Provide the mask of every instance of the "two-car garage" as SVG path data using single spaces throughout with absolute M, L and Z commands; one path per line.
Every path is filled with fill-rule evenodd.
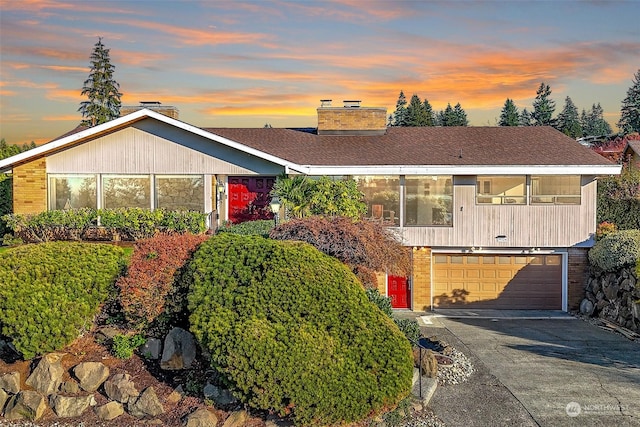
M 562 310 L 563 255 L 559 254 L 478 254 L 444 253 L 432 253 L 432 302 L 434 308 L 515 309 L 541 309 Z

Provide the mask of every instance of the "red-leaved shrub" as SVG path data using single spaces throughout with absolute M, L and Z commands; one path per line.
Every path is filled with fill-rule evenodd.
M 149 325 L 159 315 L 163 313 L 167 296 L 171 290 L 175 274 L 187 261 L 200 244 L 210 236 L 186 234 L 164 234 L 138 241 L 135 246 L 126 275 L 119 278 L 116 284 L 120 291 L 120 301 L 125 318 L 131 328 L 140 329 Z

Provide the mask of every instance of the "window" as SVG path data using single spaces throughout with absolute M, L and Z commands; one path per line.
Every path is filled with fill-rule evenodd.
M 155 182 L 156 204 L 156 208 L 163 208 L 167 210 L 188 210 L 204 212 L 204 181 L 202 175 L 182 176 L 156 176 Z
M 476 200 L 477 204 L 526 204 L 526 176 L 478 176 L 476 187 Z
M 453 223 L 453 205 L 452 201 L 453 195 L 452 176 L 407 176 L 405 179 L 404 217 L 404 226 L 425 226 L 442 225 L 451 226 Z
M 581 204 L 581 188 L 579 175 L 560 175 L 558 176 L 548 175 L 542 176 L 531 176 L 531 193 L 530 204 Z
M 56 210 L 86 208 L 97 208 L 96 183 L 96 175 L 49 175 L 49 210 Z
M 368 208 L 368 216 L 374 219 L 384 220 L 384 222 L 391 223 L 395 225 L 399 225 L 400 207 L 400 180 L 398 176 L 354 176 L 354 180 L 357 182 L 358 188 L 364 195 L 364 200 Z
M 121 207 L 128 208 L 134 207 L 143 208 L 151 208 L 151 198 L 150 177 L 147 175 L 105 175 L 102 180 L 103 186 L 103 207 L 108 209 Z

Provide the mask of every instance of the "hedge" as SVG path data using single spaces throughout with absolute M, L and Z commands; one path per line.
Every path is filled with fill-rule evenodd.
M 227 223 L 218 229 L 218 233 L 228 233 L 244 235 L 256 235 L 264 237 L 269 237 L 269 232 L 273 229 L 275 224 L 274 220 L 256 220 L 254 221 L 249 221 L 237 224 Z
M 606 235 L 595 244 L 589 252 L 589 260 L 591 265 L 602 271 L 608 272 L 612 272 L 626 266 L 635 266 L 640 260 L 640 230 L 623 230 Z
M 101 303 L 114 293 L 114 284 L 124 265 L 124 257 L 122 249 L 112 245 L 65 242 L 52 242 L 42 244 L 18 246 L 0 253 L 0 323 L 2 335 L 10 338 L 15 346 L 26 359 L 63 348 L 77 338 L 82 331 L 89 329 Z
M 211 358 L 212 367 L 221 373 L 240 398 L 251 407 L 278 413 L 282 416 L 290 414 L 295 422 L 302 425 L 323 425 L 354 422 L 394 406 L 410 392 L 413 364 L 410 344 L 390 319 L 369 301 L 357 279 L 342 263 L 301 242 L 280 242 L 253 236 L 219 234 L 203 243 L 196 252 L 189 267 L 190 292 L 188 296 L 191 330 Z

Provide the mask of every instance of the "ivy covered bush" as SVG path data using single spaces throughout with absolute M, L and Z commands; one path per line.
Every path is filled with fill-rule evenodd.
M 114 293 L 114 284 L 124 265 L 123 249 L 110 245 L 69 242 L 52 242 L 34 245 L 23 245 L 0 253 L 0 320 L 1 334 L 9 338 L 26 359 L 62 348 L 77 338 L 82 331 L 89 329 L 101 303 Z
M 259 237 L 219 234 L 203 243 L 194 255 L 189 268 L 190 291 L 188 296 L 191 330 L 211 358 L 212 367 L 219 371 L 244 402 L 252 407 L 291 416 L 298 425 L 324 425 L 353 422 L 394 406 L 410 392 L 413 364 L 410 344 L 390 319 L 369 301 L 357 279 L 345 265 L 302 242 L 280 242 Z
M 198 245 L 209 237 L 204 235 L 195 235 L 188 234 L 164 234 L 137 242 L 129 263 L 126 275 L 120 277 L 116 284 L 120 292 L 119 298 L 124 316 L 130 327 L 140 330 L 152 323 L 165 309 L 165 303 L 170 292 L 177 272 L 182 268 Z
M 640 260 L 640 230 L 623 230 L 606 235 L 595 244 L 589 252 L 589 260 L 592 266 L 606 272 L 612 272 L 626 266 L 635 266 Z

